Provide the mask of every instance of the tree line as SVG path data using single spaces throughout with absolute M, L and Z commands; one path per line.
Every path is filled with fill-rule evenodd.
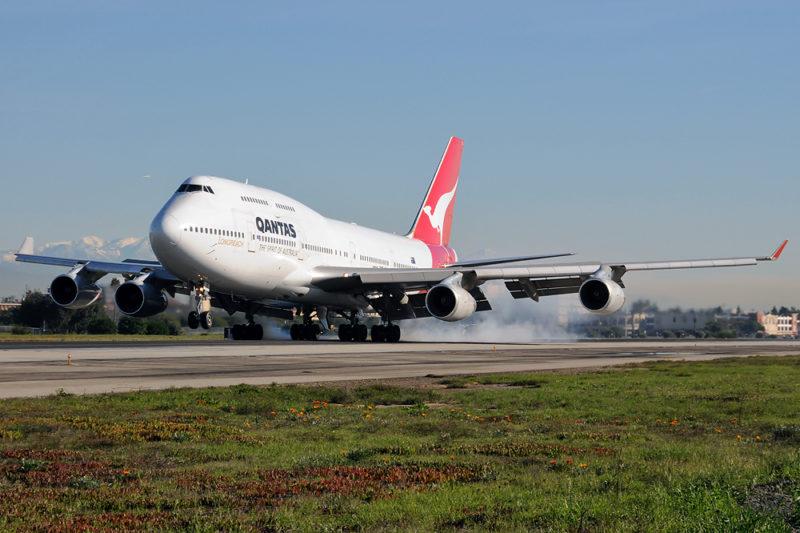
M 181 320 L 171 314 L 163 313 L 157 316 L 145 319 L 124 316 L 118 321 L 114 321 L 100 302 L 81 309 L 73 310 L 63 308 L 54 303 L 49 296 L 37 291 L 28 291 L 23 299 L 20 306 L 11 310 L 0 312 L 0 324 L 14 326 L 14 333 L 29 333 L 32 328 L 40 328 L 48 333 L 67 334 L 115 334 L 148 335 L 181 335 Z

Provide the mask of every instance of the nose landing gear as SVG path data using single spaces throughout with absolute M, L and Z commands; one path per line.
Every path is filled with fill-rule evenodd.
M 195 310 L 191 311 L 187 318 L 188 326 L 192 329 L 202 328 L 208 330 L 213 327 L 213 318 L 211 312 L 211 301 L 210 288 L 205 284 L 195 288 Z

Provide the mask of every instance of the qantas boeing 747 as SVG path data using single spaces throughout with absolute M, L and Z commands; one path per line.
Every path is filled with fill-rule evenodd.
M 194 309 L 187 318 L 191 328 L 212 328 L 212 307 L 245 314 L 249 324 L 234 326 L 233 339 L 262 339 L 264 329 L 253 320 L 258 315 L 290 319 L 299 313 L 303 320 L 291 327 L 291 339 L 317 340 L 321 330 L 314 317 L 326 328 L 338 317 L 338 337 L 344 341 L 366 341 L 369 332 L 373 341 L 398 342 L 401 332 L 395 321 L 432 316 L 443 321 L 458 321 L 491 307 L 480 287 L 488 280 L 503 280 L 513 297 L 537 300 L 545 296 L 576 293 L 582 305 L 592 313 L 607 314 L 621 309 L 625 300 L 622 278 L 627 271 L 742 266 L 778 259 L 788 241 L 784 241 L 770 256 L 657 262 L 529 264 L 537 260 L 573 255 L 564 253 L 461 262 L 449 244 L 463 142 L 454 136 L 449 142 L 408 235 L 400 236 L 327 218 L 299 202 L 274 191 L 218 177 L 194 176 L 184 181 L 151 222 L 149 240 L 158 262 L 127 260 L 120 263 L 50 257 L 35 255 L 32 237 L 26 238 L 16 257 L 18 261 L 61 266 L 71 269 L 53 280 L 48 291 L 56 304 L 72 310 L 90 305 L 102 295 L 98 280 L 107 274 L 120 274 L 127 280 L 117 288 L 114 298 L 119 311 L 132 317 L 147 317 L 166 310 L 169 295 L 182 294 L 194 296 Z M 379 315 L 382 323 L 370 329 L 360 322 L 366 312 Z

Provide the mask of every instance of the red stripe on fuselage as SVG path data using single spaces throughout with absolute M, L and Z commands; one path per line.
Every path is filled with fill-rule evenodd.
M 427 246 L 430 251 L 432 259 L 432 268 L 442 268 L 454 263 L 457 262 L 457 255 L 454 249 L 444 246 L 427 244 Z

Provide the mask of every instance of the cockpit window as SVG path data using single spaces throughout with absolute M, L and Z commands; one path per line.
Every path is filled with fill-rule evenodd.
M 208 186 L 199 185 L 195 184 L 188 184 L 184 183 L 179 187 L 177 191 L 178 193 L 185 192 L 207 192 L 211 194 L 215 194 L 212 188 Z

